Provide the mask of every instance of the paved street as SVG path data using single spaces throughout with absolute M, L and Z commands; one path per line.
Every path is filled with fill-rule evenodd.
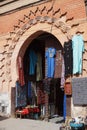
M 51 122 L 42 121 L 36 120 L 24 119 L 16 118 L 18 119 L 12 118 L 8 118 L 10 119 L 6 119 L 0 120 L 0 130 L 59 130 L 60 124 L 56 124 Z

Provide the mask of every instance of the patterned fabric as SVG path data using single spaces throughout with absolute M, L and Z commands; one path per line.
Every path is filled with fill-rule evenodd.
M 64 88 L 65 80 L 65 68 L 64 59 L 62 55 L 62 66 L 61 79 L 61 86 L 59 87 Z
M 72 45 L 72 41 L 71 40 L 69 41 L 64 43 L 64 56 L 65 70 L 65 76 L 72 75 L 73 71 L 73 56 Z
M 84 43 L 82 35 L 74 35 L 72 39 L 73 55 L 73 74 L 77 74 L 77 73 L 81 74 L 82 72 L 82 54 L 84 51 Z
M 26 86 L 22 87 L 21 87 L 19 82 L 17 80 L 16 85 L 16 107 L 19 107 L 26 106 Z
M 24 80 L 24 76 L 23 65 L 22 59 L 19 55 L 18 59 L 18 63 L 17 61 L 18 65 L 18 69 L 19 81 L 21 86 L 24 86 L 25 82 Z
M 43 87 L 43 83 L 42 82 L 38 82 L 37 85 L 37 104 L 45 104 L 45 93 Z
M 72 92 L 73 104 L 76 105 L 82 105 L 80 106 L 85 105 L 87 106 L 87 77 L 82 77 L 80 78 L 72 78 Z
M 49 94 L 50 92 L 50 81 L 51 83 L 50 79 L 44 79 L 43 82 L 44 91 Z
M 62 65 L 62 57 L 61 50 L 57 50 L 59 51 L 56 51 L 55 64 L 55 69 L 54 78 L 61 78 Z

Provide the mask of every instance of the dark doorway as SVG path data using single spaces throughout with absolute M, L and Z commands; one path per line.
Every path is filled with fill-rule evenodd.
M 33 104 L 31 96 L 29 99 L 28 94 L 28 81 L 35 83 L 36 87 L 36 93 L 37 91 L 38 85 L 42 86 L 43 81 L 46 77 L 45 76 L 46 71 L 45 58 L 45 53 L 46 49 L 50 47 L 54 47 L 56 50 L 61 52 L 61 54 L 63 49 L 59 41 L 52 35 L 48 33 L 43 33 L 45 34 L 42 34 L 35 39 L 33 39 L 31 43 L 27 49 L 23 59 L 24 73 L 25 81 L 27 88 L 27 94 L 26 92 L 27 100 L 27 105 L 37 105 L 42 109 L 42 106 L 44 109 L 45 105 L 44 100 L 44 95 L 43 96 L 43 103 L 38 105 L 37 98 L 38 95 L 35 95 L 35 104 Z M 54 115 L 57 114 L 61 116 L 63 116 L 63 101 L 64 91 L 60 88 L 61 80 L 60 74 L 61 76 L 60 66 L 57 67 L 59 67 L 57 71 L 58 71 L 59 75 L 58 76 L 60 77 L 56 78 L 55 77 L 50 80 L 50 84 L 49 101 L 49 111 L 50 115 Z M 29 74 L 29 65 L 30 67 L 29 53 L 32 48 L 34 50 L 37 55 L 38 51 L 41 55 L 42 59 L 42 71 L 43 79 L 38 82 L 37 83 L 36 70 L 36 66 L 35 69 L 35 73 L 32 75 Z M 43 89 L 43 95 L 44 93 L 44 91 Z

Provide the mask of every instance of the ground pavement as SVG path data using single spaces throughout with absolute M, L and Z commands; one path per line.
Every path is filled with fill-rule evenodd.
M 59 123 L 55 124 L 57 123 L 43 121 L 37 120 L 24 119 L 16 118 L 18 119 L 14 118 L 3 118 L 1 119 L 0 120 L 0 130 L 59 130 L 61 125 L 61 124 Z

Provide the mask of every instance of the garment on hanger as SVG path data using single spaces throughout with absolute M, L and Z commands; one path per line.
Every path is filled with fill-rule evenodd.
M 29 55 L 30 60 L 29 73 L 30 75 L 34 75 L 35 73 L 35 68 L 37 61 L 37 56 L 35 52 L 33 51 L 35 50 L 30 50 Z
M 62 65 L 62 57 L 61 50 L 56 50 L 55 65 L 54 78 L 61 78 Z
M 50 79 L 44 79 L 43 82 L 44 92 L 49 93 L 50 93 Z
M 81 74 L 82 72 L 82 54 L 84 51 L 84 43 L 83 38 L 81 34 L 77 35 L 75 35 L 72 37 L 72 41 L 73 53 L 73 74 Z
M 32 96 L 32 90 L 31 85 L 31 81 L 28 81 L 28 98 L 31 98 Z
M 47 49 L 45 54 L 47 66 L 47 71 L 46 76 L 50 78 L 54 77 L 54 73 L 55 65 L 55 57 L 54 57 L 56 53 L 56 49 L 55 48 L 51 48 L 51 47 Z
M 45 104 L 45 94 L 43 84 L 43 82 L 37 82 L 37 104 L 41 105 L 39 104 Z
M 31 82 L 31 86 L 32 96 L 32 105 L 36 105 L 37 104 L 36 101 L 37 94 L 36 87 L 36 82 Z
M 61 84 L 60 88 L 64 88 L 65 80 L 65 66 L 64 61 L 64 57 L 62 55 L 62 65 L 61 78 Z
M 65 70 L 65 76 L 72 75 L 73 71 L 73 57 L 72 44 L 72 40 L 68 40 L 70 41 L 64 43 L 64 56 Z
M 26 106 L 26 102 L 27 104 L 26 99 L 26 86 L 24 84 L 24 88 L 23 86 L 22 88 L 20 84 L 17 80 L 16 85 L 16 98 L 15 96 L 16 100 L 15 98 L 16 102 L 16 104 L 15 102 L 16 107 L 21 107 Z

